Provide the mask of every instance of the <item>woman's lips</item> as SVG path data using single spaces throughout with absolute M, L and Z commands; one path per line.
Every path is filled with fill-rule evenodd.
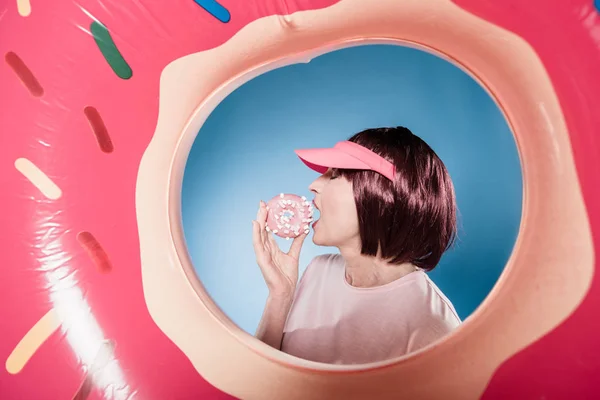
M 320 212 L 319 208 L 316 203 L 315 200 L 312 200 L 312 203 L 315 209 Z M 318 218 L 317 220 L 312 223 L 312 224 L 313 230 L 319 220 Z

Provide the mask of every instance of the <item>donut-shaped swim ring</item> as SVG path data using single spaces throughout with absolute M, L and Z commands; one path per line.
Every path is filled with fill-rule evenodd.
M 0 137 L 1 216 L 0 343 L 0 397 L 4 399 L 210 399 L 234 397 L 248 399 L 440 399 L 597 398 L 600 372 L 600 280 L 596 255 L 600 246 L 600 112 L 600 18 L 595 0 L 305 0 L 55 1 L 5 0 L 0 6 Z M 516 138 L 522 163 L 524 184 L 523 218 L 515 249 L 496 287 L 475 313 L 445 339 L 405 358 L 367 366 L 332 366 L 300 360 L 277 351 L 238 329 L 212 301 L 193 271 L 182 234 L 179 197 L 185 161 L 197 131 L 218 102 L 253 76 L 339 48 L 368 43 L 391 43 L 418 47 L 458 64 L 486 88 L 502 108 Z

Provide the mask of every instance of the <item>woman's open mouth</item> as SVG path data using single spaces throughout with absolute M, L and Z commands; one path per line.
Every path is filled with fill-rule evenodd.
M 317 205 L 314 199 L 312 200 L 312 204 L 315 210 L 320 213 L 319 207 Z M 313 229 L 314 229 L 316 225 L 319 220 L 318 218 L 317 220 L 312 223 L 312 225 Z

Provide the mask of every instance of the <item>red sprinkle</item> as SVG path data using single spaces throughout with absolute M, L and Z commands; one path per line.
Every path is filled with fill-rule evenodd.
M 109 273 L 112 269 L 112 265 L 106 253 L 100 244 L 94 236 L 89 232 L 83 231 L 85 232 L 81 232 L 77 235 L 77 239 L 80 244 L 86 251 L 98 269 L 102 273 Z
M 14 52 L 9 52 L 5 54 L 5 60 L 9 67 L 11 68 L 33 96 L 40 97 L 44 94 L 44 90 L 37 79 L 21 58 Z
M 104 153 L 113 153 L 114 147 L 105 125 L 99 113 L 96 108 L 89 106 L 84 108 L 84 113 L 91 127 L 100 148 Z

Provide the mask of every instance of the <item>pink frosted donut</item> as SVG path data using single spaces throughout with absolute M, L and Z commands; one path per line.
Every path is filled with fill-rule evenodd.
M 313 206 L 303 195 L 302 197 L 292 194 L 285 194 L 281 194 L 271 199 L 267 204 L 267 209 L 268 213 L 267 217 L 266 230 L 280 237 L 288 239 L 298 237 L 302 232 L 308 233 L 310 229 L 310 225 L 313 220 Z

